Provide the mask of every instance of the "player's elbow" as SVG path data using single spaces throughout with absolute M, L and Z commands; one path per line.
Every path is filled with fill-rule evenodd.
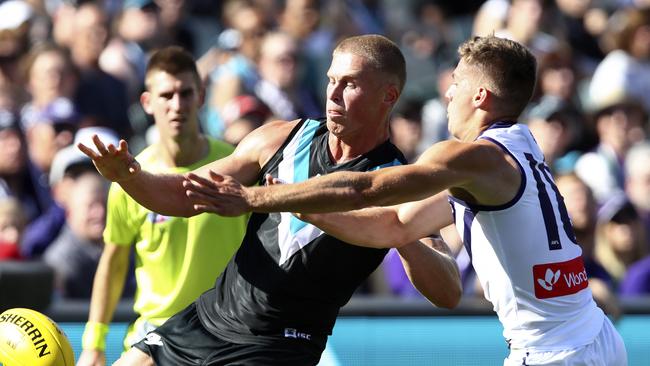
M 448 309 L 453 309 L 458 306 L 461 300 L 462 294 L 462 287 L 459 280 L 457 283 L 450 284 L 447 295 L 437 306 Z
M 454 270 L 450 270 L 447 276 L 439 279 L 439 282 L 435 283 L 431 280 L 425 285 L 418 288 L 432 304 L 438 307 L 449 309 L 453 309 L 460 303 L 462 295 L 462 286 L 458 272 L 455 267 Z
M 392 215 L 388 217 L 383 217 L 380 227 L 384 229 L 377 233 L 376 241 L 381 248 L 399 248 L 409 244 L 418 239 L 408 227 L 404 226 L 402 222 L 399 219 L 397 215 Z
M 454 309 L 460 302 L 462 294 L 462 290 L 460 286 L 455 286 L 451 284 L 442 293 L 438 292 L 435 296 L 426 296 L 426 293 L 422 293 L 431 303 L 437 307 L 441 308 L 450 309 Z

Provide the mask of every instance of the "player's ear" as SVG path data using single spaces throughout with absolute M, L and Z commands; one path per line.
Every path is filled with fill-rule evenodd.
M 153 109 L 151 105 L 151 94 L 149 91 L 145 91 L 141 94 L 140 99 L 140 101 L 142 106 L 144 110 L 147 114 L 153 114 Z
M 490 96 L 490 92 L 487 88 L 483 87 L 479 87 L 474 95 L 473 99 L 472 100 L 473 105 L 478 108 L 481 107 L 485 106 L 488 101 Z
M 397 101 L 399 97 L 400 93 L 398 88 L 396 87 L 398 86 L 393 83 L 389 83 L 386 89 L 386 92 L 384 96 L 384 102 L 389 103 L 393 106 Z

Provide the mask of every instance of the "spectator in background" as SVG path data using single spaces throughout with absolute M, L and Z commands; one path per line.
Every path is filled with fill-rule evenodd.
M 64 298 L 90 299 L 94 275 L 103 249 L 102 233 L 106 223 L 106 205 L 108 186 L 107 181 L 93 170 L 92 164 L 88 164 L 87 170 L 74 180 L 72 187 L 74 194 L 69 195 L 66 207 L 66 222 L 59 234 L 44 253 L 43 260 L 55 271 L 55 289 Z M 76 153 L 76 151 L 68 150 L 68 152 Z
M 80 118 L 74 106 L 70 100 L 66 98 L 58 98 L 49 103 L 46 107 L 38 111 L 32 110 L 23 115 L 22 122 L 24 123 L 23 127 L 26 135 L 28 149 L 30 157 L 33 162 L 43 175 L 43 184 L 47 187 L 47 175 L 50 169 L 53 158 L 57 151 L 64 147 L 69 146 L 73 141 L 75 133 L 78 127 Z
M 279 31 L 289 34 L 298 42 L 298 54 L 303 64 L 302 77 L 304 82 L 309 83 L 308 87 L 316 98 L 322 108 L 326 96 L 324 92 L 328 81 L 325 75 L 330 63 L 331 55 L 336 39 L 335 30 L 324 20 L 323 7 L 327 2 L 320 0 L 285 0 L 277 21 L 277 27 Z
M 450 6 L 434 1 L 422 1 L 413 6 L 413 21 L 405 32 L 400 36 L 400 45 L 404 52 L 407 63 L 407 81 L 405 88 L 404 97 L 411 99 L 425 100 L 436 97 L 441 92 L 435 88 L 440 83 L 437 79 L 444 69 L 457 62 L 456 48 L 466 36 L 458 29 L 459 23 L 449 16 Z
M 99 65 L 99 58 L 107 43 L 109 34 L 108 25 L 108 15 L 99 3 L 85 2 L 77 8 L 74 18 L 74 36 L 71 40 L 70 47 L 72 58 L 80 73 L 79 84 L 73 101 L 82 117 L 82 124 L 87 125 L 103 125 L 116 131 L 121 138 L 128 138 L 131 134 L 131 128 L 127 113 L 127 93 L 125 84 L 118 79 L 102 70 Z
M 12 84 L 21 85 L 23 82 L 19 67 L 20 59 L 29 51 L 30 43 L 30 34 L 29 34 L 33 13 L 33 9 L 26 1 L 18 0 L 11 0 L 0 3 L 0 84 Z
M 51 2 L 48 7 L 52 22 L 51 37 L 53 42 L 63 47 L 70 48 L 71 41 L 75 34 L 74 27 L 74 20 L 76 12 L 76 2 L 70 1 L 59 1 L 55 2 Z
M 604 46 L 608 52 L 606 56 L 595 69 L 589 88 L 589 96 L 593 103 L 602 103 L 610 100 L 619 99 L 623 96 L 638 100 L 644 107 L 646 111 L 650 110 L 650 6 L 644 9 L 634 8 L 623 8 L 617 11 L 610 17 L 608 26 L 602 38 Z
M 191 26 L 188 12 L 188 8 L 193 1 L 181 0 L 157 0 L 156 3 L 160 9 L 161 35 L 165 46 L 176 45 L 184 48 L 194 55 L 198 52 L 194 33 Z
M 472 34 L 478 36 L 486 36 L 492 34 L 497 31 L 504 28 L 507 17 L 510 4 L 509 0 L 487 0 L 481 5 L 473 19 L 472 30 Z
M 254 90 L 260 78 L 258 72 L 256 63 L 258 59 L 262 40 L 268 29 L 267 19 L 260 6 L 251 0 L 229 0 L 224 5 L 224 25 L 236 31 L 233 36 L 238 38 L 236 52 L 233 52 L 226 62 L 220 65 L 210 73 L 209 88 L 207 108 L 207 131 L 216 136 L 221 135 L 224 127 L 221 111 L 228 102 L 238 95 L 245 94 L 254 94 Z
M 538 59 L 542 58 L 547 54 L 557 49 L 559 40 L 552 35 L 543 31 L 542 27 L 546 8 L 543 0 L 512 0 L 509 6 L 504 28 L 495 31 L 495 36 L 514 40 L 528 47 L 531 51 Z
M 257 65 L 260 77 L 255 87 L 255 93 L 260 100 L 270 108 L 275 118 L 286 120 L 293 120 L 300 117 L 309 117 L 316 118 L 322 116 L 324 112 L 309 89 L 304 86 L 300 78 L 301 62 L 298 52 L 298 44 L 289 34 L 278 32 L 268 32 L 262 41 L 259 58 Z
M 650 250 L 650 144 L 647 140 L 633 146 L 627 154 L 625 160 L 625 191 L 631 202 L 639 214 L 646 230 L 648 247 Z
M 583 81 L 584 76 L 577 69 L 575 63 L 575 54 L 566 42 L 558 42 L 557 48 L 538 58 L 538 78 L 535 95 L 530 105 L 529 110 L 537 106 L 557 104 L 562 104 L 563 114 L 570 116 L 571 127 L 573 135 L 567 149 L 583 152 L 592 148 L 596 143 L 596 137 L 592 129 L 588 128 L 582 98 L 578 93 L 579 88 Z
M 12 197 L 0 197 L 0 261 L 5 260 L 18 260 L 22 259 L 20 252 L 20 247 L 21 239 L 26 223 L 23 211 L 19 201 Z
M 623 94 L 611 100 L 602 100 L 592 99 L 592 103 L 599 102 L 594 105 L 593 121 L 598 139 L 598 145 L 591 151 L 584 154 L 576 161 L 575 170 L 576 174 L 590 186 L 599 204 L 603 204 L 613 194 L 623 191 L 625 178 L 623 166 L 623 162 L 628 151 L 632 145 L 645 139 L 646 135 L 645 126 L 647 122 L 647 114 L 642 105 L 628 95 Z M 607 84 L 602 88 L 610 88 Z
M 24 69 L 27 82 L 26 88 L 30 95 L 31 99 L 22 109 L 21 114 L 23 127 L 28 128 L 49 105 L 60 98 L 72 99 L 77 86 L 77 73 L 68 50 L 52 43 L 46 43 L 34 47 L 27 56 L 24 65 Z
M 414 100 L 406 100 L 397 107 L 390 120 L 390 139 L 404 155 L 408 162 L 413 162 L 419 157 L 419 152 L 417 149 L 418 143 L 422 137 L 422 103 Z
M 583 76 L 591 75 L 595 69 L 598 63 L 602 60 L 605 55 L 599 44 L 599 39 L 605 30 L 608 16 L 606 7 L 607 2 L 602 2 L 595 0 L 554 0 L 557 10 L 556 14 L 558 29 L 556 29 L 563 40 L 565 40 L 573 51 L 572 60 L 579 74 Z
M 77 87 L 78 75 L 68 50 L 51 43 L 35 46 L 26 57 L 23 65 L 26 82 L 26 89 L 31 97 L 29 101 L 21 107 L 21 124 L 26 136 L 28 149 L 31 160 L 41 170 L 43 186 L 47 186 L 47 176 L 54 156 L 58 150 L 71 144 L 80 121 L 77 109 L 72 100 Z
M 224 108 L 223 113 L 225 125 L 225 129 L 223 135 L 224 141 L 236 146 L 249 133 L 266 122 L 272 117 L 272 113 L 268 106 L 254 96 L 248 95 L 240 95 L 231 100 Z
M 564 101 L 555 97 L 547 96 L 531 107 L 523 116 L 523 120 L 528 126 L 535 138 L 545 158 L 546 163 L 554 174 L 571 172 L 580 153 L 570 150 L 576 138 L 581 127 L 582 121 L 581 115 L 574 109 Z
M 10 196 L 14 197 L 20 202 L 29 223 L 45 212 L 52 203 L 52 199 L 49 193 L 49 188 L 39 182 L 40 173 L 30 160 L 28 155 L 26 142 L 16 114 L 12 111 L 0 108 L 0 197 Z
M 127 86 L 129 105 L 139 102 L 139 96 L 144 86 L 144 77 L 148 53 L 162 43 L 160 11 L 154 0 L 125 0 L 113 23 L 115 34 L 101 52 L 99 63 L 101 69 L 122 81 Z
M 70 153 L 70 149 L 76 149 L 72 146 L 67 146 L 58 151 L 52 160 L 52 166 L 49 173 L 49 185 L 53 199 L 53 202 L 46 211 L 30 224 L 24 235 L 21 251 L 25 258 L 40 258 L 45 251 L 59 234 L 66 221 L 66 214 L 69 198 L 73 191 L 72 186 L 79 173 L 88 168 L 88 161 L 80 158 L 78 154 Z M 75 135 L 74 143 L 88 142 L 94 133 L 113 143 L 120 141 L 113 131 L 107 128 L 97 127 L 85 127 L 78 130 Z
M 605 312 L 615 318 L 619 317 L 622 313 L 615 294 L 614 283 L 612 277 L 596 258 L 594 254 L 597 219 L 597 205 L 590 188 L 575 174 L 570 173 L 558 176 L 555 180 L 558 189 L 564 200 L 578 245 L 582 248 L 582 257 L 594 299 Z
M 617 287 L 623 278 L 629 266 L 645 257 L 648 253 L 645 230 L 634 207 L 623 194 L 615 194 L 599 209 L 595 253 L 598 260 L 612 276 Z
M 444 95 L 445 91 L 449 89 L 453 82 L 452 74 L 455 66 L 448 65 L 441 68 L 438 74 L 437 81 L 437 86 L 438 96 L 429 100 L 424 103 L 422 113 L 422 137 L 417 146 L 418 154 L 423 152 L 433 143 L 445 140 L 449 137 L 447 110 L 448 100 Z
M 578 98 L 576 92 L 581 76 L 577 72 L 573 64 L 574 60 L 574 54 L 567 44 L 558 42 L 557 48 L 545 54 L 538 59 L 538 81 L 536 85 L 536 91 L 533 100 L 537 101 L 545 97 L 550 97 L 555 98 L 565 103 L 579 113 L 581 109 L 581 102 Z

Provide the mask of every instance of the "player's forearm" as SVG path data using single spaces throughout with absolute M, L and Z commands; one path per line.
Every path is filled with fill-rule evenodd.
M 310 179 L 301 183 L 276 185 L 261 187 L 255 187 L 247 189 L 246 200 L 252 211 L 263 212 L 272 212 L 281 211 L 290 212 L 313 213 L 333 212 L 359 209 L 372 206 L 386 206 L 424 198 L 431 194 L 427 189 L 416 189 L 416 186 L 422 186 L 423 176 L 417 172 L 412 175 L 405 175 L 406 171 L 394 169 L 406 167 L 394 167 L 366 173 L 352 172 L 338 172 Z
M 89 322 L 96 322 L 104 324 L 109 324 L 112 320 L 113 315 L 118 302 L 122 294 L 128 269 L 129 257 L 129 252 L 128 248 L 117 247 L 107 243 L 107 247 L 102 255 L 94 278 L 89 315 Z
M 462 289 L 458 267 L 448 248 L 440 239 L 434 239 L 426 238 L 401 247 L 398 250 L 405 270 L 409 278 L 418 291 L 437 307 L 453 308 L 458 305 L 462 294 Z
M 246 200 L 252 211 L 261 212 L 290 212 L 313 213 L 344 211 L 367 207 L 361 204 L 362 194 L 358 187 L 364 183 L 357 182 L 363 178 L 357 173 L 351 172 L 341 172 L 315 178 L 301 183 L 291 184 L 283 184 L 260 187 L 251 187 L 247 189 Z
M 412 232 L 402 226 L 395 210 L 388 208 L 375 207 L 366 209 L 348 212 L 343 212 L 319 214 L 306 214 L 300 215 L 300 218 L 313 224 L 329 234 L 347 243 L 365 247 L 378 248 L 383 248 L 398 247 L 416 239 L 416 237 L 412 237 Z
M 117 182 L 131 197 L 143 206 L 157 213 L 170 216 L 175 216 L 188 217 L 196 214 L 191 203 L 187 198 L 182 183 L 184 179 L 183 175 L 164 174 L 153 174 L 143 170 L 130 179 Z

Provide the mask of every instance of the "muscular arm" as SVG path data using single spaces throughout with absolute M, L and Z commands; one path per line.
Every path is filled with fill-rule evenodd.
M 88 323 L 99 323 L 108 325 L 112 320 L 117 304 L 122 294 L 128 268 L 129 262 L 130 247 L 106 243 L 100 259 L 94 279 L 93 288 L 90 304 L 89 318 Z M 105 356 L 103 350 L 84 347 L 76 366 L 101 366 L 105 365 Z M 95 337 L 101 337 L 95 334 Z
M 502 150 L 492 143 L 483 141 L 468 143 L 450 140 L 435 144 L 426 151 L 415 164 L 381 169 L 373 172 L 338 172 L 310 179 L 301 183 L 247 188 L 231 178 L 212 174 L 210 180 L 189 176 L 194 185 L 188 186 L 188 194 L 193 200 L 197 210 L 233 216 L 249 211 L 264 212 L 274 212 L 278 211 L 308 213 L 343 211 L 372 206 L 387 206 L 424 199 L 450 188 L 468 191 L 482 204 L 502 203 L 513 197 L 518 187 L 519 171 L 508 162 Z M 504 184 L 506 179 L 512 180 L 513 184 Z
M 92 159 L 99 172 L 108 179 L 117 183 L 132 197 L 139 203 L 150 210 L 166 215 L 189 217 L 198 213 L 187 198 L 183 184 L 186 179 L 185 175 L 175 174 L 155 174 L 141 170 L 139 164 L 128 152 L 128 146 L 123 140 L 117 148 L 111 145 L 107 147 L 97 138 L 93 137 L 98 152 L 80 144 L 79 148 Z M 232 176 L 246 185 L 254 184 L 263 165 L 281 145 L 297 122 L 276 121 L 265 125 L 254 131 L 242 140 L 234 152 L 229 156 L 206 165 L 192 172 L 199 176 L 207 177 L 210 171 Z
M 424 238 L 410 244 L 400 247 L 398 251 L 406 273 L 415 288 L 434 305 L 451 309 L 458 305 L 462 294 L 462 286 L 460 280 L 460 272 L 448 246 L 440 238 Z
M 329 234 L 351 244 L 362 246 L 380 248 L 399 247 L 431 234 L 452 223 L 452 216 L 446 192 L 442 192 L 434 196 L 420 201 L 387 207 L 375 207 L 355 211 L 321 214 L 302 214 L 300 218 L 313 224 Z

